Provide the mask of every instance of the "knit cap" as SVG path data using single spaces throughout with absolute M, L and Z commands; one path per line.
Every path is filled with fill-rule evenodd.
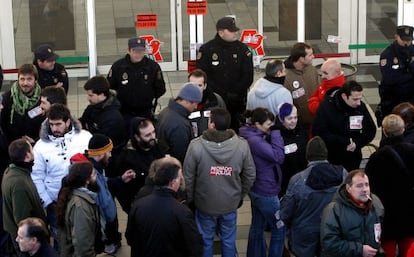
M 324 142 L 322 138 L 318 136 L 316 136 L 309 140 L 309 141 L 306 148 L 306 158 L 308 161 L 327 160 L 328 155 L 328 151 Z
M 178 97 L 179 97 L 185 100 L 196 103 L 200 103 L 202 100 L 202 94 L 201 90 L 198 85 L 191 83 L 186 83 L 181 89 L 179 92 Z
M 88 145 L 88 149 L 87 152 L 88 156 L 99 156 L 111 151 L 113 148 L 113 144 L 111 140 L 111 139 L 104 135 L 100 134 L 94 134 L 90 140 Z

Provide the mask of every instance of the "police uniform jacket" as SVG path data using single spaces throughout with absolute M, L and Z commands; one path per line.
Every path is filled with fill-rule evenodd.
M 42 88 L 46 88 L 44 87 L 55 85 L 60 82 L 64 85 L 61 86 L 64 88 L 66 95 L 68 92 L 69 83 L 68 79 L 68 75 L 66 71 L 64 66 L 58 63 L 55 63 L 54 69 L 50 71 L 46 70 L 40 68 L 36 62 L 32 63 L 35 65 L 38 71 L 39 79 L 38 77 L 38 82 L 41 87 Z
M 136 63 L 131 62 L 129 54 L 125 54 L 127 55 L 113 64 L 108 74 L 107 78 L 110 84 L 111 88 L 117 91 L 117 96 L 121 104 L 121 114 L 131 114 L 135 116 L 144 113 L 148 113 L 153 108 L 153 100 L 162 96 L 166 91 L 165 84 L 160 66 L 155 62 L 146 57 L 143 58 L 140 62 Z
M 230 112 L 233 110 L 244 110 L 246 105 L 247 90 L 251 85 L 253 81 L 253 66 L 251 52 L 245 44 L 239 41 L 230 42 L 224 41 L 217 33 L 215 38 L 201 46 L 197 57 L 197 68 L 201 69 L 207 73 L 208 85 L 212 90 L 222 96 Z
M 382 104 L 385 105 L 385 110 L 383 110 L 385 115 L 392 111 L 390 110 L 399 103 L 406 101 L 414 101 L 414 89 L 413 85 L 414 81 L 414 46 L 405 47 L 401 46 L 395 41 L 382 52 L 380 56 L 380 68 L 382 76 L 381 83 L 379 89 Z

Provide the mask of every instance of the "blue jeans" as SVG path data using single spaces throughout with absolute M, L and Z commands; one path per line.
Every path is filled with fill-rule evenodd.
M 236 247 L 235 243 L 236 239 L 237 219 L 237 210 L 234 211 L 227 214 L 219 215 L 210 215 L 203 213 L 197 209 L 195 217 L 197 226 L 199 231 L 203 238 L 204 246 L 204 253 L 203 257 L 213 257 L 213 246 L 214 238 L 216 231 L 221 241 L 222 257 L 236 257 Z
M 249 194 L 251 200 L 252 218 L 252 222 L 250 227 L 247 251 L 247 257 L 254 257 L 258 256 L 263 257 L 267 256 L 272 257 L 282 257 L 285 238 L 285 226 L 283 222 L 280 218 L 280 205 L 279 198 L 275 196 L 268 197 L 259 195 L 251 191 Z M 264 233 L 267 223 L 270 227 L 271 231 L 271 236 L 268 255 L 266 255 L 266 242 Z

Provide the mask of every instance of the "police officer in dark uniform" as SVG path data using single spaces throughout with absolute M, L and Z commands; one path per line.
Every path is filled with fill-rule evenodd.
M 130 119 L 137 116 L 153 119 L 153 113 L 156 106 L 156 100 L 166 92 L 165 84 L 160 66 L 146 56 L 146 42 L 144 38 L 129 38 L 128 45 L 128 51 L 124 58 L 117 60 L 112 66 L 108 74 L 107 78 L 110 84 L 111 88 L 117 91 L 117 96 L 121 104 L 121 113 L 123 114 L 126 126 L 129 130 Z
M 246 110 L 247 92 L 253 81 L 253 65 L 251 53 L 247 46 L 238 40 L 237 31 L 240 29 L 236 26 L 234 17 L 227 16 L 218 20 L 216 27 L 217 32 L 216 37 L 200 47 L 197 57 L 197 68 L 201 69 L 207 73 L 208 85 L 214 92 L 219 94 L 224 100 L 228 110 L 231 115 L 231 127 L 237 131 L 240 126 L 242 118 L 242 113 Z
M 69 85 L 68 76 L 64 66 L 55 62 L 59 57 L 53 50 L 49 44 L 43 44 L 35 49 L 34 54 L 34 58 L 33 63 L 36 67 L 39 75 L 38 82 L 42 89 L 48 86 L 59 86 L 64 88 L 66 94 L 68 93 L 68 89 Z
M 402 102 L 409 102 L 414 103 L 414 46 L 412 45 L 413 35 L 413 27 L 409 26 L 398 26 L 395 36 L 395 41 L 382 52 L 380 56 L 380 68 L 382 75 L 381 83 L 379 86 L 379 92 L 381 100 L 380 105 L 380 109 L 376 109 L 381 113 L 376 113 L 378 119 L 382 120 L 382 118 L 389 114 L 395 106 Z

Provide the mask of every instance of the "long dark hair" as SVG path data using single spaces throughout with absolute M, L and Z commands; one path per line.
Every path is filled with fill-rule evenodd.
M 57 203 L 57 225 L 63 228 L 65 224 L 65 216 L 67 205 L 71 198 L 74 190 L 75 189 L 85 186 L 87 181 L 90 177 L 93 170 L 93 166 L 90 162 L 86 161 L 84 162 L 78 162 L 71 165 L 69 170 L 69 174 L 63 178 L 62 183 L 62 187 L 59 193 Z

